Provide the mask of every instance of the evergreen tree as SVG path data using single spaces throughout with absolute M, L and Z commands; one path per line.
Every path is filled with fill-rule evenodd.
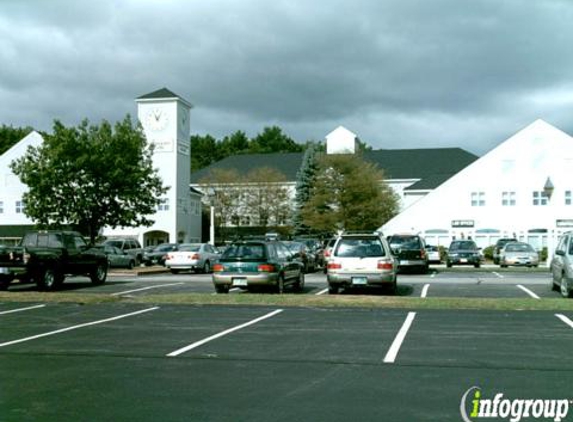
M 313 142 L 309 142 L 303 157 L 301 165 L 297 173 L 295 189 L 295 207 L 293 217 L 294 235 L 308 234 L 311 228 L 303 223 L 302 210 L 310 198 L 311 190 L 315 180 L 318 169 L 317 152 L 317 144 Z

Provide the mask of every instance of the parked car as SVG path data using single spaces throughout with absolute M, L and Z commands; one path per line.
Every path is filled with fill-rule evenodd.
M 329 294 L 337 294 L 340 288 L 375 286 L 388 286 L 392 293 L 396 291 L 398 265 L 387 242 L 377 234 L 349 234 L 338 237 L 327 265 L 327 277 Z
M 113 246 L 118 248 L 128 253 L 133 256 L 135 260 L 136 266 L 143 262 L 143 255 L 144 251 L 140 244 L 138 240 L 131 238 L 112 238 L 114 239 L 109 239 L 102 243 L 106 246 Z
M 320 267 L 324 267 L 324 249 L 321 241 L 317 239 L 311 238 L 295 238 L 294 241 L 300 242 L 304 243 L 307 247 L 310 253 L 314 255 L 315 266 L 316 268 Z
M 422 273 L 427 273 L 429 265 L 424 238 L 418 235 L 406 234 L 396 234 L 388 237 L 388 241 L 393 253 L 397 257 L 400 270 L 417 270 Z
M 550 271 L 552 275 L 551 284 L 551 290 L 560 291 L 562 296 L 568 298 L 573 296 L 573 231 L 570 231 L 563 234 L 560 238 L 554 253 L 554 255 L 550 263 Z
M 302 262 L 304 267 L 304 272 L 307 273 L 314 272 L 316 269 L 316 257 L 313 251 L 308 247 L 306 243 L 301 242 L 297 241 L 285 241 L 284 244 L 288 247 L 292 254 L 299 258 Z
M 135 258 L 130 254 L 116 247 L 112 246 L 105 246 L 97 246 L 96 249 L 100 249 L 106 256 L 108 261 L 108 268 L 126 268 L 131 269 L 135 267 Z
M 440 264 L 441 262 L 440 251 L 438 247 L 436 246 L 426 245 L 426 251 L 428 258 L 428 263 L 431 264 Z
M 164 243 L 155 247 L 150 250 L 145 250 L 143 256 L 143 262 L 146 266 L 157 265 L 165 265 L 165 260 L 169 252 L 176 251 L 178 250 L 179 245 L 175 243 Z
M 454 265 L 472 265 L 477 268 L 479 268 L 481 264 L 481 256 L 480 251 L 476 244 L 473 240 L 455 240 L 451 242 L 446 259 L 446 265 L 448 268 Z
M 182 271 L 188 271 L 192 270 L 196 272 L 210 273 L 213 264 L 218 260 L 220 256 L 216 249 L 211 244 L 205 243 L 192 243 L 188 244 L 180 244 L 177 251 L 168 252 L 165 262 L 165 266 L 170 269 L 171 273 L 176 274 Z
M 537 267 L 539 264 L 539 254 L 530 244 L 523 242 L 507 242 L 500 252 L 499 263 L 500 267 L 517 266 Z
M 228 247 L 218 262 L 213 268 L 212 280 L 217 293 L 227 293 L 231 287 L 237 287 L 243 289 L 252 289 L 258 287 L 272 287 L 277 293 L 283 293 L 286 286 L 291 285 L 299 292 L 303 290 L 305 281 L 303 265 L 301 261 L 297 259 L 281 241 L 242 241 L 235 243 Z
M 493 262 L 495 265 L 499 265 L 499 261 L 501 250 L 505 245 L 506 244 L 510 242 L 515 242 L 519 241 L 515 238 L 502 238 L 497 240 L 496 244 L 494 245 L 493 254 Z
M 333 237 L 326 241 L 325 245 L 323 249 L 324 263 L 324 272 L 326 275 L 327 271 L 327 266 L 331 256 L 332 252 L 332 250 L 336 242 L 337 238 L 338 237 Z

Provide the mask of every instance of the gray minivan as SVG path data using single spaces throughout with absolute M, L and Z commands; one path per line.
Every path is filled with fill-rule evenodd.
M 563 297 L 572 297 L 573 287 L 573 232 L 565 232 L 560 238 L 553 257 L 550 264 L 550 270 L 552 275 L 551 286 L 552 290 L 556 291 L 560 291 Z

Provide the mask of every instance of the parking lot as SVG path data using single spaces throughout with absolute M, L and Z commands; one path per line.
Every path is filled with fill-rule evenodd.
M 484 397 L 502 393 L 509 398 L 572 399 L 573 363 L 570 345 L 573 338 L 573 313 L 541 311 L 450 310 L 242 306 L 160 305 L 121 302 L 94 304 L 0 302 L 0 421 L 181 421 L 186 420 L 217 421 L 382 421 L 459 421 L 462 396 L 470 387 L 479 386 Z M 548 272 L 483 271 L 441 271 L 423 275 L 408 274 L 400 277 L 398 295 L 406 297 L 521 298 L 532 300 L 566 300 L 550 290 Z M 111 276 L 104 286 L 92 287 L 87 279 L 77 278 L 66 282 L 64 292 L 102 293 L 122 297 L 193 292 L 214 294 L 208 275 L 162 274 L 141 277 Z M 324 273 L 308 274 L 304 295 L 323 295 L 326 284 Z M 21 286 L 11 290 L 34 290 L 33 286 Z

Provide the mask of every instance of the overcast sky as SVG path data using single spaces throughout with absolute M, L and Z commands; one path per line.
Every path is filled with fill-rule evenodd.
M 480 156 L 539 117 L 573 135 L 573 0 L 240 0 L 107 0 L 87 1 L 65 0 L 0 0 L 0 125 L 29 126 L 50 132 L 54 118 L 75 126 L 85 117 L 93 123 L 121 120 L 127 113 L 136 116 L 135 97 L 166 87 L 192 103 L 191 134 L 210 134 L 219 138 L 241 129 L 252 137 L 268 126 L 277 125 L 296 141 L 319 140 L 341 124 L 375 148 L 462 147 Z

